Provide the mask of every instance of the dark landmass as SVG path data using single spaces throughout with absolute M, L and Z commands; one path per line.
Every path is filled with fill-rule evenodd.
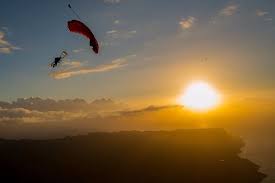
M 7 182 L 40 182 L 79 183 L 83 182 L 98 183 L 108 182 L 147 183 L 175 183 L 179 182 L 190 183 L 260 183 L 266 176 L 259 172 L 259 167 L 248 160 L 240 158 L 238 155 L 241 149 L 244 145 L 241 139 L 233 137 L 221 129 L 205 129 L 203 130 L 186 130 L 150 132 L 141 132 L 93 133 L 83 136 L 67 137 L 63 139 L 49 140 L 0 140 L 0 158 L 1 166 L 0 171 L 1 179 Z

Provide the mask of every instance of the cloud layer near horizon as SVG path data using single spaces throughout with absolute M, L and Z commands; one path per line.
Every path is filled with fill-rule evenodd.
M 275 120 L 274 111 L 275 101 L 271 102 L 270 100 L 262 101 L 264 100 L 247 99 L 239 102 L 245 103 L 246 107 L 237 103 L 230 105 L 218 112 L 210 113 L 206 115 L 199 115 L 181 106 L 174 105 L 158 106 L 151 106 L 143 108 L 132 108 L 124 104 L 116 102 L 110 99 L 100 99 L 89 102 L 82 99 L 75 99 L 59 100 L 35 98 L 22 98 L 10 103 L 6 102 L 0 102 L 0 138 L 54 138 L 87 133 L 95 131 L 102 131 L 145 130 L 171 130 L 185 128 L 204 128 L 208 127 L 229 128 L 236 128 L 247 129 L 249 123 L 249 128 L 259 128 L 268 126 L 273 127 L 271 123 Z M 261 110 L 257 106 L 262 105 Z
M 43 99 L 37 97 L 35 98 L 20 98 L 13 102 L 0 102 L 0 138 L 51 138 L 59 136 L 73 135 L 72 130 L 78 134 L 93 131 L 109 131 L 116 130 L 139 129 L 145 128 L 148 129 L 153 129 L 156 125 L 154 121 L 158 121 L 159 116 L 154 116 L 154 114 L 162 111 L 179 108 L 176 106 L 152 106 L 140 109 L 131 109 L 125 104 L 119 103 L 109 99 L 98 99 L 91 102 L 88 102 L 82 99 L 63 100 Z M 163 123 L 163 119 L 158 122 Z
M 100 117 L 129 116 L 137 115 L 148 112 L 154 112 L 171 108 L 178 107 L 169 105 L 165 106 L 150 106 L 145 108 L 139 109 L 133 109 L 129 108 L 126 104 L 115 102 L 113 100 L 104 98 L 95 100 L 91 102 L 88 102 L 82 99 L 68 99 L 64 100 L 44 99 L 37 97 L 30 98 L 18 98 L 17 100 L 10 103 L 8 102 L 0 102 L 0 123 L 8 124 L 25 123 L 37 123 L 54 122 L 58 122 L 85 119 L 90 119 Z

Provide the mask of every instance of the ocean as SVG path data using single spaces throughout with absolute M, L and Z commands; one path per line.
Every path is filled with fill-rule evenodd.
M 246 158 L 250 160 L 260 166 L 260 171 L 264 173 L 268 176 L 262 183 L 275 183 L 275 143 L 274 134 L 268 134 L 270 135 L 265 134 L 267 135 L 256 135 L 243 137 L 244 140 L 246 144 L 241 155 L 241 156 Z

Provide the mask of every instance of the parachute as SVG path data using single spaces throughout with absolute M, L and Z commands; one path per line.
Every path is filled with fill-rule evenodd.
M 68 28 L 70 32 L 72 32 L 80 34 L 84 36 L 90 40 L 90 45 L 95 53 L 98 54 L 99 50 L 99 46 L 98 42 L 95 37 L 91 30 L 83 23 L 81 21 L 77 20 L 72 20 L 68 22 Z
M 75 15 L 79 20 L 72 20 L 67 22 L 67 25 L 70 32 L 77 33 L 83 36 L 84 36 L 90 40 L 90 45 L 95 53 L 98 54 L 99 52 L 99 45 L 97 40 L 92 32 L 89 28 L 89 27 L 84 24 L 81 20 L 80 16 L 78 14 L 72 7 L 69 3 L 68 6 L 70 9 Z M 54 61 L 49 65 L 53 68 L 57 67 L 65 58 L 68 54 L 66 51 L 63 51 L 60 55 L 60 56 L 54 58 Z

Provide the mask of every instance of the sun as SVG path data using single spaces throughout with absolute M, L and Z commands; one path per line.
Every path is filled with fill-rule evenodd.
M 193 110 L 200 111 L 206 111 L 214 108 L 218 105 L 220 101 L 220 97 L 217 91 L 207 83 L 202 81 L 198 81 L 192 83 L 187 87 L 182 95 L 179 99 L 180 104 L 184 106 Z

